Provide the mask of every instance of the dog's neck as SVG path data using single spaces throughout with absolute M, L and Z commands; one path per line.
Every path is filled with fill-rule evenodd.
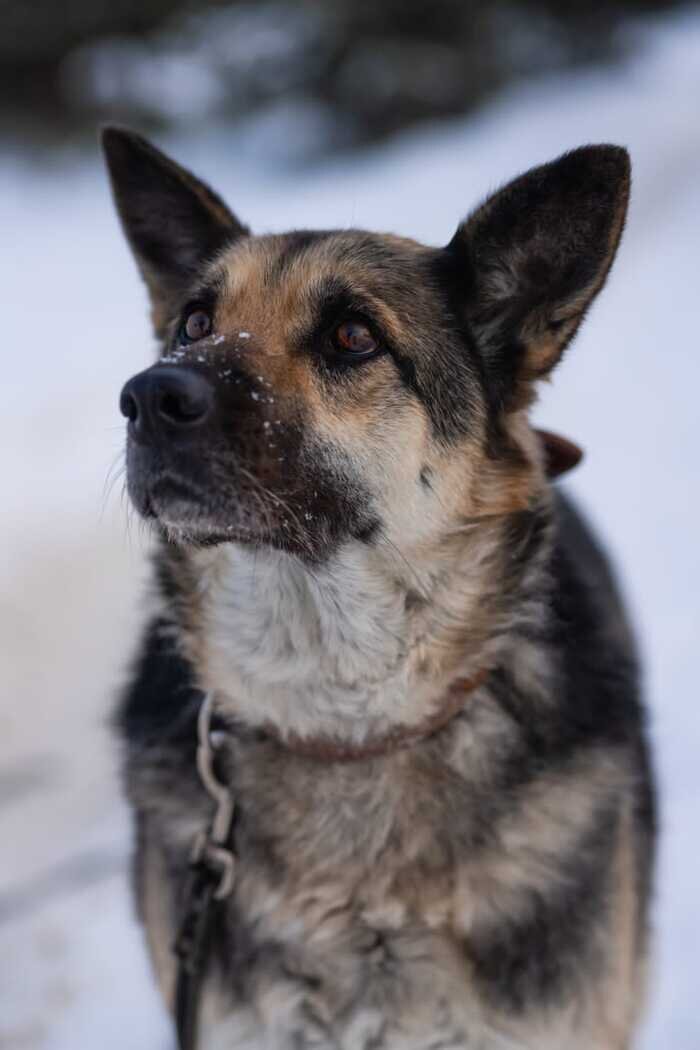
M 197 553 L 198 595 L 197 631 L 186 632 L 186 647 L 203 688 L 217 691 L 221 711 L 252 726 L 273 727 L 279 737 L 335 739 L 354 746 L 405 728 L 417 727 L 437 713 L 456 679 L 475 679 L 484 668 L 496 666 L 507 648 L 509 618 L 517 616 L 518 600 L 526 583 L 524 575 L 514 579 L 510 555 L 504 550 L 506 522 L 486 522 L 467 527 L 424 555 L 400 553 L 394 545 L 382 543 L 369 547 L 357 541 L 342 546 L 323 566 L 309 567 L 293 556 L 274 551 L 253 551 L 233 544 Z M 524 573 L 538 572 L 538 560 L 529 556 Z

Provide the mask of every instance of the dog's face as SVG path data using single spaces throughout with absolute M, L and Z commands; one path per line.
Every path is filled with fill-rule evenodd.
M 377 535 L 404 546 L 429 543 L 470 518 L 513 511 L 526 506 L 539 466 L 536 446 L 523 419 L 535 382 L 556 363 L 606 276 L 621 233 L 628 195 L 629 163 L 624 151 L 614 147 L 586 147 L 521 177 L 484 203 L 459 229 L 446 249 L 428 248 L 406 239 L 351 230 L 253 237 L 209 189 L 133 133 L 108 128 L 103 139 L 119 212 L 149 290 L 162 353 L 157 364 L 126 383 L 120 404 L 128 422 L 128 478 L 131 497 L 142 515 L 155 518 L 173 539 L 184 544 L 234 542 L 278 547 L 317 562 L 347 539 L 370 543 Z

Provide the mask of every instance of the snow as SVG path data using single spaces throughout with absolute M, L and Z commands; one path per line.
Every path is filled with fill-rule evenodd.
M 118 228 L 99 161 L 67 156 L 44 171 L 0 154 L 0 198 L 3 378 L 1 601 L 0 657 L 5 687 L 2 713 L 0 915 L 0 1045 L 14 1050 L 165 1049 L 172 1045 L 131 909 L 127 887 L 128 819 L 119 793 L 115 747 L 107 729 L 112 700 L 143 614 L 145 534 L 119 498 L 123 427 L 116 406 L 121 383 L 151 360 L 145 296 Z M 353 225 L 389 229 L 436 243 L 447 243 L 459 218 L 486 193 L 518 171 L 586 141 L 612 141 L 628 145 L 634 162 L 634 189 L 628 226 L 612 278 L 536 411 L 536 419 L 584 444 L 588 458 L 569 483 L 609 541 L 636 618 L 645 654 L 654 741 L 662 791 L 662 846 L 655 917 L 657 951 L 642 1050 L 690 1049 L 700 1044 L 697 992 L 700 867 L 695 843 L 700 795 L 700 709 L 695 702 L 700 570 L 697 537 L 698 246 L 700 242 L 700 14 L 690 12 L 639 30 L 637 57 L 621 68 L 522 83 L 469 120 L 435 126 L 361 158 L 341 160 L 306 174 L 270 170 L 252 155 L 240 160 L 230 133 L 217 129 L 195 141 L 164 143 L 215 186 L 256 230 Z

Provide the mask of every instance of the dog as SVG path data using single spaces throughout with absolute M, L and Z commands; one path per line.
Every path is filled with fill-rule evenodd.
M 579 513 L 551 484 L 547 461 L 568 446 L 533 430 L 528 410 L 606 280 L 625 223 L 631 166 L 624 148 L 585 146 L 517 177 L 474 209 L 445 248 L 430 248 L 403 237 L 348 229 L 254 236 L 208 186 L 132 131 L 107 126 L 102 141 L 118 213 L 149 294 L 160 358 L 123 388 L 129 498 L 155 532 L 151 618 L 118 710 L 126 790 L 135 818 L 134 888 L 157 980 L 178 1025 L 180 1045 L 223 1050 L 620 1050 L 631 1046 L 644 995 L 654 848 L 654 796 L 635 644 L 607 559 Z M 192 897 L 193 870 L 225 877 L 227 881 Z M 182 923 L 210 915 L 182 950 Z M 229 812 L 217 834 L 211 822 L 228 798 Z M 213 721 L 201 732 L 205 696 Z

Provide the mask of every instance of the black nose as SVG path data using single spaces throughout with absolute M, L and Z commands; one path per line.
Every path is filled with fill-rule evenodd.
M 214 408 L 214 389 L 207 379 L 198 373 L 183 367 L 174 368 L 156 365 L 130 379 L 123 388 L 120 398 L 120 411 L 130 422 L 130 431 L 136 439 L 147 440 L 162 432 L 173 434 L 198 427 L 208 420 Z

